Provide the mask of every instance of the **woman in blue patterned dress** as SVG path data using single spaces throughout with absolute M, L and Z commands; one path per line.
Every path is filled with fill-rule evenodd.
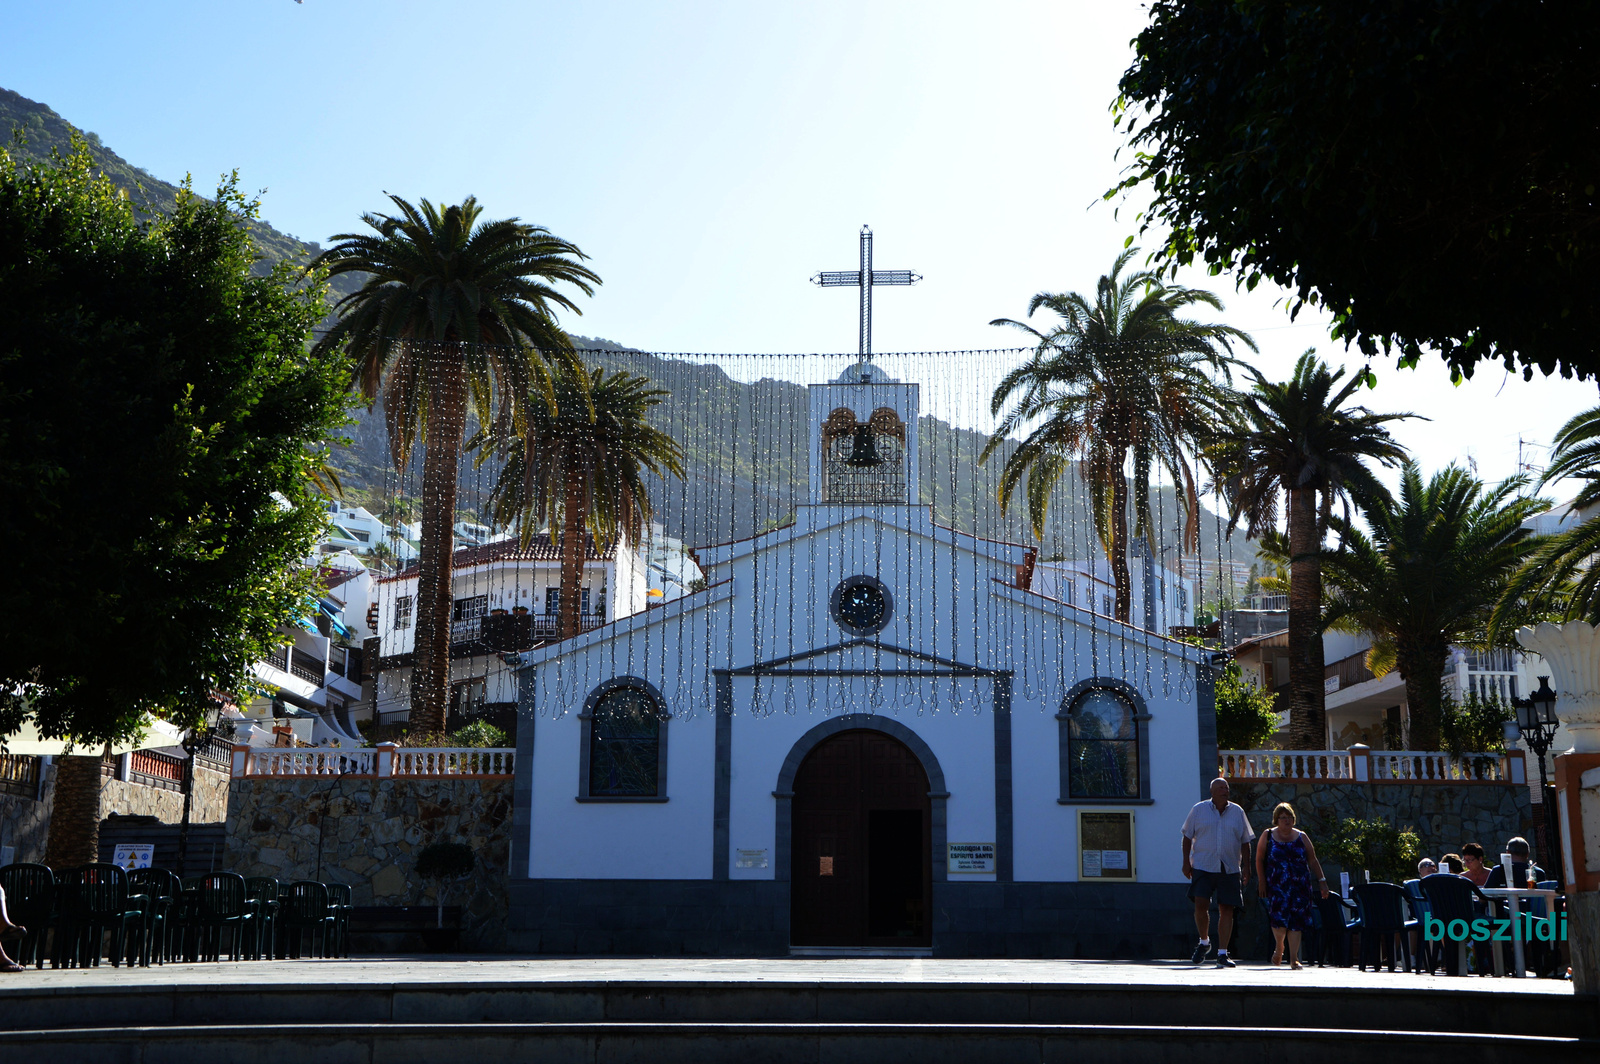
M 1268 903 L 1269 919 L 1276 943 L 1272 964 L 1282 963 L 1286 946 L 1291 969 L 1300 969 L 1299 955 L 1302 932 L 1311 926 L 1313 907 L 1313 882 L 1323 898 L 1328 896 L 1327 884 L 1309 836 L 1295 827 L 1297 817 L 1291 805 L 1281 802 L 1273 810 L 1273 827 L 1259 836 L 1256 855 L 1257 877 Z

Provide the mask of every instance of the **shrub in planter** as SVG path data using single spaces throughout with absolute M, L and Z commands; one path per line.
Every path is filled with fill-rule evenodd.
M 443 909 L 447 883 L 467 880 L 475 866 L 475 855 L 469 846 L 458 842 L 432 843 L 419 852 L 415 868 L 418 877 L 435 882 L 437 912 L 435 934 L 423 933 L 431 948 L 444 948 Z

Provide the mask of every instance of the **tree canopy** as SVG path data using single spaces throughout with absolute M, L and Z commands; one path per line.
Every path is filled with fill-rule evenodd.
M 30 715 L 42 733 L 94 744 L 130 736 L 149 712 L 191 724 L 211 697 L 245 686 L 250 666 L 274 644 L 277 625 L 303 603 L 310 575 L 300 564 L 319 536 L 324 515 L 313 477 L 321 469 L 321 446 L 344 422 L 345 368 L 336 360 L 310 358 L 306 341 L 323 312 L 323 285 L 283 266 L 253 276 L 259 256 L 250 234 L 257 208 L 227 178 L 211 201 L 182 189 L 170 214 L 143 218 L 102 174 L 81 139 L 71 155 L 27 166 L 0 149 L 0 508 L 0 551 L 12 561 L 0 588 L 0 735 L 11 734 Z
M 1143 185 L 1154 197 L 1146 222 L 1172 226 L 1160 259 L 1174 267 L 1200 258 L 1216 272 L 1231 270 L 1251 289 L 1264 277 L 1297 293 L 1300 303 L 1322 304 L 1335 316 L 1336 334 L 1371 356 L 1383 348 L 1411 366 L 1431 346 L 1459 373 L 1469 375 L 1480 360 L 1583 377 L 1600 372 L 1600 310 L 1588 283 L 1600 259 L 1600 88 L 1592 27 L 1600 22 L 1597 0 L 1531 4 L 1500 0 L 1154 0 L 1114 110 L 1129 132 L 1134 161 L 1120 189 Z

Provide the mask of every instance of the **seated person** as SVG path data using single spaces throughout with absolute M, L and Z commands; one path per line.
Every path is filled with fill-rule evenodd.
M 1436 873 L 1439 871 L 1438 865 L 1430 858 L 1424 857 L 1418 862 L 1417 869 L 1417 878 L 1420 879 Z
M 1490 875 L 1490 871 L 1485 862 L 1485 852 L 1482 846 L 1475 842 L 1469 842 L 1463 846 L 1460 857 L 1466 869 L 1461 873 L 1475 885 L 1481 888 L 1486 885 Z
M 1460 855 L 1453 853 L 1447 853 L 1441 857 L 1438 870 L 1444 873 L 1459 875 L 1464 871 L 1464 865 Z
M 1511 881 L 1507 882 L 1506 871 L 1503 865 L 1498 865 L 1490 870 L 1485 886 L 1492 888 L 1526 888 L 1528 884 L 1527 874 L 1531 863 L 1534 873 L 1535 882 L 1549 878 L 1543 869 L 1532 863 L 1529 843 L 1523 837 L 1512 837 L 1506 844 L 1506 852 L 1512 856 Z

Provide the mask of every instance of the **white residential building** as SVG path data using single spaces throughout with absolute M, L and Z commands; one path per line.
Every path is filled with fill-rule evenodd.
M 469 717 L 511 708 L 516 702 L 516 679 L 505 659 L 556 637 L 560 592 L 560 552 L 543 533 L 523 547 L 517 538 L 504 538 L 456 550 L 453 559 L 451 715 Z M 410 707 L 410 679 L 415 630 L 418 572 L 415 566 L 376 581 L 378 657 L 371 710 L 382 724 L 407 719 Z M 584 632 L 644 610 L 651 599 L 645 558 L 622 542 L 600 552 L 590 537 L 583 569 L 581 615 Z
M 1166 636 L 1174 626 L 1192 625 L 1194 613 L 1194 580 L 1188 576 L 1183 577 L 1161 565 L 1146 566 L 1144 558 L 1129 558 L 1131 589 L 1130 624 Z M 1035 565 L 1031 587 L 1041 594 L 1068 605 L 1076 606 L 1106 617 L 1115 616 L 1115 585 L 1109 560 L 1095 559 L 1040 562 Z
M 374 576 L 358 557 L 347 551 L 317 559 L 322 592 L 299 616 L 279 629 L 285 644 L 251 668 L 258 691 L 240 705 L 243 723 L 236 726 L 235 740 L 254 745 L 286 744 L 288 738 L 316 745 L 360 746 L 360 737 L 354 723 L 363 697 L 363 642 L 372 636 Z

